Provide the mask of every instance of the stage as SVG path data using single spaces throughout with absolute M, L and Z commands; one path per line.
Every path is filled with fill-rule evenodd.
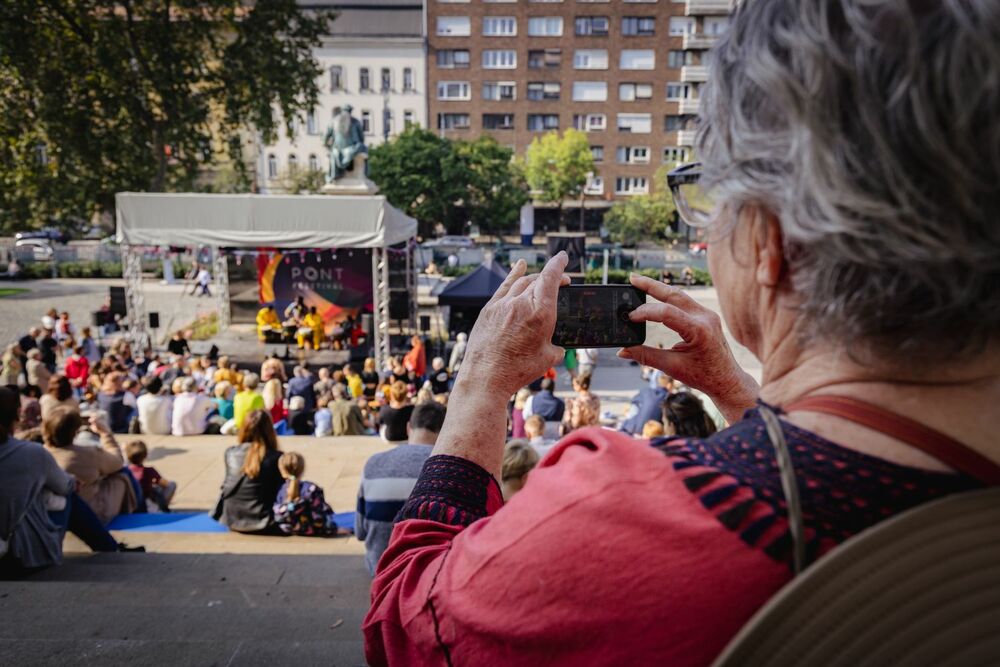
M 319 350 L 298 350 L 296 345 L 262 343 L 258 341 L 255 328 L 251 325 L 234 325 L 208 340 L 202 341 L 188 341 L 193 355 L 205 355 L 209 353 L 213 345 L 217 347 L 219 356 L 228 356 L 232 362 L 242 370 L 259 371 L 261 363 L 270 356 L 276 355 L 283 360 L 290 377 L 292 367 L 304 361 L 313 369 L 323 366 L 339 368 L 350 362 L 361 364 L 371 351 L 370 346 L 354 350 L 333 350 L 326 348 Z

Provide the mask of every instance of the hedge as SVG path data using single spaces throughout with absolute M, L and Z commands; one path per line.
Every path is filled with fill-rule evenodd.
M 120 262 L 82 261 L 84 262 L 60 262 L 56 264 L 57 277 L 64 278 L 122 278 L 122 270 Z M 51 262 L 34 262 L 22 264 L 20 276 L 25 279 L 43 279 L 53 277 L 53 266 Z

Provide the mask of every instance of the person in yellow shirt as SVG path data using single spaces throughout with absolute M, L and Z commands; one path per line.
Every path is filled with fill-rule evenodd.
M 361 376 L 353 367 L 348 364 L 343 367 L 343 371 L 348 387 L 349 391 L 354 398 L 356 398 L 364 395 L 364 388 Z
M 298 345 L 299 349 L 304 349 L 308 333 L 305 331 L 310 328 L 312 337 L 312 348 L 318 350 L 322 343 L 325 334 L 323 318 L 318 314 L 316 307 L 313 305 L 303 319 L 302 324 L 297 334 Z
M 282 326 L 275 310 L 273 304 L 267 304 L 259 310 L 256 316 L 257 332 L 259 340 L 263 342 L 266 340 L 268 332 L 275 332 L 279 334 L 282 332 Z

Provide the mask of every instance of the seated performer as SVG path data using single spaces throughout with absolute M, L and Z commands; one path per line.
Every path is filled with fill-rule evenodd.
M 318 314 L 316 307 L 313 305 L 303 319 L 300 327 L 297 333 L 298 349 L 304 349 L 307 338 L 311 335 L 312 339 L 312 348 L 316 350 L 320 348 L 325 334 L 323 318 Z
M 257 332 L 259 340 L 263 343 L 267 338 L 269 333 L 273 333 L 280 336 L 282 332 L 282 325 L 278 317 L 273 305 L 269 303 L 264 305 L 258 312 L 256 316 Z

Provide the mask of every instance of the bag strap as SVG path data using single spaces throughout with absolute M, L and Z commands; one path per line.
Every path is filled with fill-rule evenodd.
M 794 468 L 780 421 L 774 411 L 767 404 L 759 403 L 758 410 L 764 422 L 769 439 L 774 448 L 783 490 L 786 502 L 787 518 L 793 545 L 793 555 L 792 566 L 794 574 L 798 575 L 806 566 L 806 545 L 804 531 L 804 524 L 799 493 Z
M 906 443 L 959 472 L 979 481 L 986 486 L 1000 486 L 1000 465 L 947 435 L 900 414 L 855 398 L 839 395 L 815 395 L 797 399 L 783 408 L 783 412 L 806 411 L 827 414 L 842 418 L 877 431 Z

